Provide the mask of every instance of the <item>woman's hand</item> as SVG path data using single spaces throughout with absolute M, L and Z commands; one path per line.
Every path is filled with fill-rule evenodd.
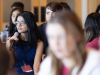
M 20 40 L 16 37 L 18 36 L 13 35 L 12 37 L 8 39 L 10 42 L 13 40 L 17 41 Z
M 13 35 L 12 37 L 8 37 L 6 43 L 6 45 L 7 49 L 11 51 L 14 44 L 13 45 L 14 41 L 18 41 L 19 39 L 18 40 L 17 36 Z
M 20 40 L 16 37 L 18 36 L 13 35 L 12 37 L 8 37 L 6 43 L 6 47 L 8 52 L 10 56 L 10 61 L 9 68 L 13 68 L 14 64 L 15 65 L 14 52 L 14 45 L 12 41 L 15 40 L 16 41 Z M 13 48 L 10 48 L 11 47 Z

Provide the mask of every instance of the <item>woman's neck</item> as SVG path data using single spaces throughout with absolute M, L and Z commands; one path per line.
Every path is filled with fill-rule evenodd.
M 26 33 L 21 33 L 21 39 L 25 41 L 27 41 L 26 37 Z
M 64 66 L 65 66 L 70 69 L 71 72 L 72 70 L 77 64 L 77 63 L 74 57 L 69 57 L 71 58 L 65 58 L 61 60 Z

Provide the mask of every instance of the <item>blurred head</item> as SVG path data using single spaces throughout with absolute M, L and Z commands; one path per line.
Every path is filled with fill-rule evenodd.
M 81 24 L 80 24 L 78 19 L 75 14 L 70 11 L 65 11 L 67 12 L 62 12 L 58 13 L 55 17 L 50 20 L 47 25 L 46 32 L 48 40 L 49 46 L 51 52 L 50 53 L 51 58 L 52 56 L 52 60 L 55 60 L 57 59 L 61 61 L 62 60 L 66 58 L 67 60 L 67 58 L 70 59 L 70 57 L 75 57 L 75 60 L 79 63 L 76 63 L 80 66 L 79 69 L 81 69 L 85 61 L 85 45 L 84 34 Z M 55 68 L 56 66 L 57 68 L 60 66 L 57 67 L 56 64 L 58 65 L 57 62 L 59 63 L 57 60 L 56 63 L 53 61 L 52 65 L 54 66 L 54 62 L 55 64 Z M 55 58 L 53 56 L 54 54 Z M 54 74 L 57 75 L 59 74 Z
M 0 42 L 0 75 L 7 75 L 7 70 L 8 72 L 9 66 L 10 58 L 8 53 L 6 49 L 4 44 L 1 43 L 1 40 Z
M 60 2 L 60 3 L 64 8 L 66 10 L 71 10 L 68 4 L 64 2 Z
M 16 28 L 15 24 L 15 20 L 17 15 L 22 12 L 19 8 L 16 8 L 12 10 L 10 14 L 10 22 L 9 33 L 11 37 L 15 31 L 15 26 Z
M 39 32 L 37 26 L 35 19 L 35 17 L 31 12 L 25 11 L 17 15 L 16 20 L 15 24 L 16 22 L 17 31 L 20 33 L 26 33 L 26 37 L 28 42 L 29 42 L 29 43 L 32 48 L 33 40 L 36 44 L 39 39 L 42 40 Z
M 11 8 L 13 9 L 18 8 L 23 11 L 24 9 L 24 4 L 20 2 L 16 2 L 12 4 Z
M 64 9 L 63 8 L 63 7 L 60 3 L 56 2 L 50 2 L 50 3 L 46 5 L 46 20 L 49 21 L 55 14 L 57 12 Z
M 18 10 L 14 10 L 12 13 L 11 20 L 12 18 L 12 23 L 15 24 L 15 20 L 16 16 L 21 12 Z
M 96 13 L 100 13 L 100 6 L 99 4 L 96 10 Z
M 85 35 L 87 42 L 91 42 L 94 38 L 99 37 L 100 25 L 98 22 L 99 22 L 99 17 L 100 17 L 98 13 L 92 13 L 88 15 L 85 22 Z

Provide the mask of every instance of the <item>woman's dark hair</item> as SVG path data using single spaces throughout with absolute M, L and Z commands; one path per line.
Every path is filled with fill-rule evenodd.
M 37 46 L 38 39 L 39 40 L 43 41 L 42 40 L 42 37 L 40 35 L 36 22 L 35 17 L 32 13 L 28 11 L 24 11 L 24 12 L 18 14 L 16 18 L 16 20 L 17 22 L 17 18 L 20 16 L 22 16 L 25 21 L 26 24 L 28 28 L 28 30 L 26 34 L 26 38 L 28 43 L 29 43 L 29 48 L 32 48 Z M 20 39 L 20 34 L 19 37 Z M 33 44 L 33 42 L 34 42 L 34 43 Z
M 9 36 L 13 36 L 14 32 L 15 34 L 16 28 L 15 24 L 13 24 L 12 19 L 12 13 L 16 10 L 20 10 L 18 11 L 23 12 L 18 8 L 16 8 L 12 10 L 10 14 L 10 20 L 9 24 L 10 22 L 9 26 L 10 24 L 8 31 L 9 29 Z
M 100 7 L 100 6 L 99 4 L 96 10 L 96 13 L 99 13 Z
M 91 42 L 94 38 L 99 37 L 100 26 L 99 23 L 99 14 L 97 13 L 92 13 L 88 15 L 85 22 L 85 35 L 87 42 Z

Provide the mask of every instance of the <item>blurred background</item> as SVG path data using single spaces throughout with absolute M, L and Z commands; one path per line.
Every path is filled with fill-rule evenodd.
M 30 11 L 35 14 L 36 19 L 37 23 L 37 25 L 39 25 L 45 22 L 46 22 L 45 15 L 45 8 L 46 4 L 48 4 L 50 2 L 55 1 L 60 2 L 64 2 L 69 3 L 67 4 L 71 7 L 72 11 L 74 11 L 76 13 L 80 20 L 82 24 L 84 24 L 86 17 L 89 13 L 94 12 L 95 12 L 95 11 L 97 7 L 100 3 L 100 0 L 0 0 L 0 31 L 2 31 L 2 30 L 5 26 L 5 25 L 9 24 L 9 20 L 11 9 L 11 5 L 15 2 L 21 2 L 23 3 L 25 7 L 24 10 L 29 11 Z

